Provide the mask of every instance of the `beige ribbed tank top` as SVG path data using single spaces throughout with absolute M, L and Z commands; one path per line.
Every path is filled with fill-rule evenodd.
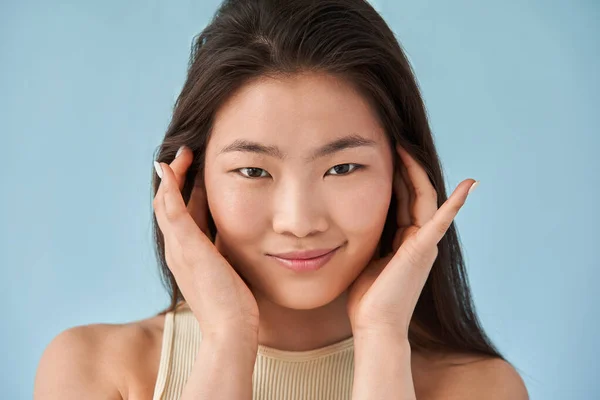
M 323 399 L 332 400 L 351 399 L 354 367 L 354 349 L 353 337 L 344 340 L 325 347 L 306 351 L 287 351 L 272 348 L 259 344 L 253 374 L 253 400 L 278 400 Z M 172 400 L 179 399 L 194 364 L 201 340 L 201 333 L 199 325 L 189 306 L 185 305 L 165 314 L 165 320 L 160 362 L 153 400 Z

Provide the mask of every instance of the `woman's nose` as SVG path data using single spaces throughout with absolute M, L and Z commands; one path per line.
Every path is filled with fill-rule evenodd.
M 297 187 L 293 190 L 289 189 L 274 199 L 273 211 L 273 228 L 276 233 L 283 234 L 292 234 L 297 237 L 304 237 L 313 234 L 326 231 L 328 227 L 326 208 L 323 202 L 318 198 L 318 194 L 307 187 L 303 188 Z

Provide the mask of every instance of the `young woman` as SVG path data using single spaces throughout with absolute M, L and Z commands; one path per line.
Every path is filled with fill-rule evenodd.
M 494 347 L 479 324 L 471 298 L 454 219 L 477 182 L 467 178 L 447 197 L 441 168 L 417 83 L 409 64 L 392 31 L 368 3 L 360 0 L 234 0 L 224 2 L 212 21 L 195 40 L 186 81 L 174 108 L 173 118 L 156 157 L 153 200 L 156 250 L 171 299 L 168 309 L 153 317 L 123 325 L 95 324 L 67 329 L 53 340 L 41 358 L 35 385 L 35 399 L 420 399 L 527 399 L 526 388 L 517 372 Z

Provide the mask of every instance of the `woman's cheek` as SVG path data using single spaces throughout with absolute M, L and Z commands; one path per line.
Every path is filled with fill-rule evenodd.
M 363 184 L 358 185 L 349 193 L 336 197 L 335 203 L 332 208 L 338 214 L 336 218 L 342 229 L 346 231 L 348 234 L 367 235 L 379 234 L 383 229 L 389 208 L 391 197 L 391 186 L 386 180 L 365 180 Z
M 244 240 L 245 237 L 252 238 L 256 238 L 256 230 L 262 226 L 263 217 L 261 213 L 265 211 L 265 205 L 260 196 L 253 194 L 250 190 L 237 187 L 232 188 L 223 188 L 218 192 L 213 192 L 214 200 L 211 205 L 211 212 L 218 230 L 229 236 L 234 237 L 239 240 Z

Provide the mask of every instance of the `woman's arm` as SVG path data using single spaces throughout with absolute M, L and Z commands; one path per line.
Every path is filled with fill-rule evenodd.
M 352 396 L 353 400 L 375 399 L 416 400 L 411 368 L 411 350 L 408 340 L 401 335 L 385 334 L 378 331 L 366 334 L 355 333 L 355 360 L 354 383 Z M 499 358 L 481 358 L 477 361 L 471 361 L 459 367 L 449 368 L 443 372 L 437 372 L 435 382 L 431 382 L 430 392 L 427 399 L 454 400 L 529 400 L 529 396 L 523 380 L 511 364 Z
M 378 399 L 383 400 L 387 399 L 402 400 L 415 400 L 416 396 L 412 378 L 411 361 L 411 350 L 408 340 L 398 335 L 394 335 L 381 332 L 371 332 L 367 333 L 354 333 L 354 346 L 355 358 L 352 400 Z
M 258 338 L 247 335 L 239 335 L 235 336 L 231 335 L 221 336 L 203 337 L 201 342 L 199 351 L 192 371 L 183 390 L 181 400 L 216 399 L 229 399 L 252 400 L 252 378 L 258 346 Z

